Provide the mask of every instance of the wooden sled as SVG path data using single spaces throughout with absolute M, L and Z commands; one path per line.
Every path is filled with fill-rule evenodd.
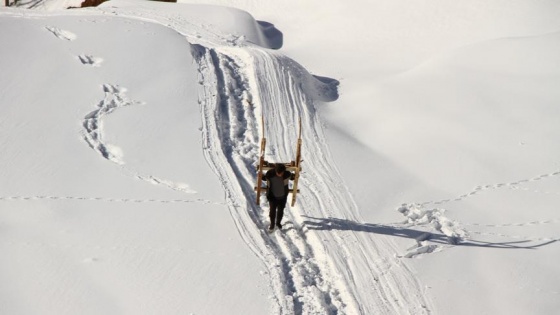
M 267 192 L 268 188 L 267 185 L 263 186 L 263 178 L 265 173 L 269 170 L 274 169 L 276 164 L 283 164 L 286 166 L 286 170 L 291 172 L 294 174 L 294 178 L 292 187 L 289 191 L 292 195 L 291 206 L 295 205 L 297 195 L 300 191 L 298 187 L 299 178 L 301 170 L 301 147 L 302 143 L 301 134 L 301 117 L 299 120 L 299 125 L 298 138 L 296 146 L 296 155 L 295 160 L 288 162 L 281 162 L 271 163 L 265 160 L 265 156 L 266 140 L 264 130 L 264 119 L 263 117 L 261 122 L 262 128 L 262 133 L 263 137 L 260 144 L 259 162 L 257 166 L 257 180 L 255 188 L 256 192 L 256 204 L 260 205 L 260 197 L 262 192 Z

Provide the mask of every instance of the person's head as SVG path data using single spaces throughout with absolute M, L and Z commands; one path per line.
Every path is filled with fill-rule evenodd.
M 282 176 L 286 169 L 285 165 L 280 163 L 279 163 L 275 165 L 275 169 L 276 173 L 278 176 Z

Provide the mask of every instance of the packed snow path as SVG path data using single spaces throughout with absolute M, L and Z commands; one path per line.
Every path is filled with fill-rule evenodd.
M 429 313 L 432 307 L 414 274 L 396 254 L 397 250 L 389 237 L 354 231 L 330 229 L 322 220 L 333 217 L 362 223 L 353 201 L 332 161 L 315 107 L 314 100 L 328 101 L 336 98 L 336 88 L 313 77 L 297 63 L 281 54 L 246 43 L 234 35 L 211 32 L 171 13 L 135 10 L 128 12 L 111 9 L 104 12 L 119 16 L 153 21 L 171 28 L 184 35 L 191 44 L 200 72 L 200 102 L 203 125 L 204 153 L 209 164 L 223 183 L 229 208 L 240 235 L 267 268 L 274 297 L 275 312 L 282 314 L 416 314 Z M 303 158 L 302 193 L 296 206 L 286 210 L 283 231 L 267 232 L 268 209 L 254 204 L 255 194 L 253 190 L 261 127 L 260 116 L 265 115 L 268 161 L 288 161 L 293 159 L 297 135 L 296 124 L 300 116 L 302 120 Z
M 263 258 L 269 270 L 281 313 L 310 314 L 427 313 L 429 306 L 412 272 L 395 256 L 396 250 L 386 237 L 373 237 L 351 231 L 330 230 L 328 226 L 307 227 L 319 218 L 337 217 L 359 222 L 354 204 L 331 160 L 313 103 L 313 96 L 309 95 L 311 78 L 305 70 L 287 57 L 258 48 L 221 49 L 225 53 L 195 45 L 194 51 L 200 64 L 203 93 L 201 99 L 205 125 L 206 155 L 225 185 L 240 233 L 258 255 Z M 288 210 L 284 230 L 270 235 L 266 232 L 268 210 L 255 205 L 253 188 L 259 135 L 258 119 L 264 111 L 270 161 L 287 161 L 293 158 L 297 134 L 295 121 L 302 116 L 305 172 L 302 180 L 305 190 L 295 207 Z M 363 301 L 375 301 L 371 305 Z M 217 85 L 218 93 L 214 92 Z

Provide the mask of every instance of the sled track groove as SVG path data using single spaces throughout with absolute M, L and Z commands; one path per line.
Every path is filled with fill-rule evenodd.
M 195 45 L 193 49 L 195 57 L 200 65 L 200 73 L 203 84 L 201 96 L 201 110 L 203 114 L 204 151 L 209 163 L 224 184 L 230 210 L 241 236 L 249 245 L 255 254 L 262 259 L 271 278 L 271 286 L 276 296 L 277 312 L 284 314 L 344 314 L 337 307 L 345 305 L 339 301 L 336 292 L 330 292 L 331 288 L 321 276 L 321 270 L 314 262 L 310 246 L 305 243 L 303 235 L 297 235 L 297 227 L 285 232 L 267 233 L 266 214 L 260 207 L 254 204 L 253 184 L 256 170 L 254 164 L 257 159 L 259 134 L 257 125 L 259 113 L 256 104 L 251 104 L 250 84 L 240 70 L 239 61 L 235 58 L 204 47 Z M 214 96 L 211 86 L 204 85 L 214 81 L 218 91 Z

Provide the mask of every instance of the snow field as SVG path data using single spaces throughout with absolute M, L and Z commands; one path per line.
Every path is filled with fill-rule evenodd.
M 262 267 L 240 239 L 227 212 L 219 184 L 209 169 L 190 167 L 185 161 L 205 165 L 204 157 L 195 148 L 200 148 L 200 114 L 196 96 L 196 70 L 192 65 L 190 47 L 183 37 L 158 25 L 90 12 L 68 16 L 32 15 L 28 18 L 15 17 L 11 12 L 2 18 L 2 37 L 15 45 L 2 47 L 3 67 L 11 75 L 2 77 L 3 86 L 10 87 L 2 95 L 2 141 L 6 153 L 2 157 L 3 168 L 1 222 L 3 236 L 0 246 L 8 259 L 2 261 L 0 275 L 3 283 L 12 283 L 9 289 L 3 285 L 0 309 L 8 313 L 94 314 L 105 313 L 136 314 L 146 312 L 181 313 L 186 310 L 195 313 L 269 313 L 268 278 L 255 276 L 252 272 Z M 169 53 L 159 53 L 166 63 L 149 61 L 159 41 L 165 43 Z M 98 67 L 91 67 L 80 60 L 82 54 L 104 59 Z M 72 41 L 57 36 L 45 26 L 58 29 L 57 34 L 75 34 Z M 222 298 L 222 290 L 229 291 L 229 299 L 218 304 L 207 301 Z M 36 41 L 15 41 L 23 33 Z M 177 64 L 184 65 L 180 72 L 171 73 Z M 257 300 L 250 304 L 237 303 L 248 298 Z M 132 48 L 132 55 L 121 46 Z M 192 241 L 198 245 L 187 246 Z
M 19 283 L 15 291 L 0 294 L 9 310 L 24 312 L 28 293 L 47 291 L 48 283 L 56 283 L 57 297 L 51 291 L 36 303 L 49 313 L 75 313 L 85 309 L 102 312 L 137 313 L 141 310 L 204 313 L 360 314 L 433 313 L 549 314 L 558 307 L 556 269 L 558 175 L 557 146 L 558 25 L 553 1 L 509 2 L 507 8 L 496 2 L 408 4 L 378 0 L 368 3 L 273 3 L 228 0 L 220 2 L 246 8 L 278 25 L 256 20 L 244 11 L 212 6 L 161 4 L 144 1 L 112 1 L 98 8 L 76 12 L 30 13 L 23 11 L 2 11 L 1 23 L 18 22 L 18 33 L 2 33 L 25 54 L 15 55 L 2 46 L 3 69 L 12 74 L 1 97 L 4 152 L 1 219 L 4 249 L 16 258 L 1 265 L 3 281 Z M 302 193 L 296 206 L 287 210 L 284 232 L 265 233 L 268 223 L 267 206 L 255 206 L 253 189 L 262 113 L 269 161 L 287 161 L 293 159 L 298 117 L 304 119 Z M 41 285 L 31 282 L 14 262 L 26 261 Z M 82 26 L 87 23 L 120 31 L 110 36 L 98 36 L 99 29 Z M 333 78 L 310 75 L 307 69 L 319 70 Z M 14 34 L 35 40 L 22 42 Z M 161 288 L 156 296 L 150 293 L 153 287 Z M 282 47 L 285 54 L 267 49 Z M 222 305 L 206 303 L 220 298 Z M 126 281 L 111 286 L 118 277 Z M 24 103 L 32 112 L 17 107 Z M 57 261 L 66 271 L 56 270 Z

